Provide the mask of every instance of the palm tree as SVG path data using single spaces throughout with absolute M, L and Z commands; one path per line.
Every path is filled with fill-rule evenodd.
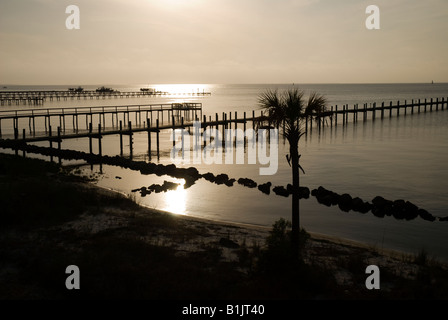
M 303 123 L 307 118 L 320 121 L 325 114 L 326 108 L 326 100 L 323 96 L 313 92 L 310 94 L 307 101 L 304 98 L 304 92 L 298 89 L 290 89 L 278 94 L 277 90 L 268 90 L 259 96 L 259 104 L 265 111 L 267 121 L 275 126 L 283 128 L 283 135 L 288 141 L 290 148 L 290 152 L 286 157 L 292 169 L 293 184 L 292 203 L 292 225 L 291 236 L 293 255 L 299 255 L 299 241 L 300 227 L 299 204 L 299 169 L 305 173 L 299 163 L 300 155 L 298 149 L 299 140 L 305 133 Z

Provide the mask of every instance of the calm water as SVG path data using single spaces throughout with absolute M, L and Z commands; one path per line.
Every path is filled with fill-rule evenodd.
M 301 164 L 307 173 L 301 176 L 301 184 L 312 189 L 321 186 L 341 194 L 348 193 L 370 202 L 377 194 L 391 200 L 406 199 L 436 216 L 448 216 L 448 170 L 446 166 L 448 155 L 448 111 L 437 111 L 430 113 L 412 114 L 388 117 L 388 112 L 384 120 L 350 123 L 346 126 L 328 127 L 319 134 L 315 129 L 300 141 Z M 429 222 L 418 218 L 411 221 L 396 220 L 392 217 L 378 218 L 369 213 L 343 212 L 336 207 L 329 208 L 317 203 L 314 196 L 300 202 L 302 226 L 309 231 L 365 242 L 378 247 L 390 248 L 415 253 L 424 248 L 432 254 L 448 261 L 448 222 Z M 291 198 L 283 198 L 272 193 L 268 196 L 255 189 L 249 189 L 236 184 L 232 187 L 212 184 L 202 179 L 189 188 L 141 197 L 139 193 L 135 194 L 141 204 L 167 211 L 217 220 L 268 226 L 281 217 L 290 219 Z M 205 115 L 238 111 L 239 115 L 257 108 L 257 95 L 267 88 L 282 89 L 294 86 L 290 85 L 155 85 L 156 90 L 186 93 L 202 91 L 212 92 L 211 96 L 199 97 L 172 95 L 164 97 L 92 100 L 77 100 L 46 102 L 44 108 L 58 107 L 163 103 L 180 102 L 202 102 Z M 448 84 L 320 85 L 295 85 L 307 91 L 314 90 L 327 96 L 329 105 L 376 103 L 417 99 L 448 97 Z M 291 181 L 291 170 L 285 159 L 288 146 L 280 139 L 278 172 L 272 176 L 259 176 L 260 164 L 222 165 L 195 165 L 200 172 L 225 173 L 234 178 L 249 177 L 260 183 L 270 181 L 274 185 L 285 185 Z M 143 175 L 138 172 L 111 166 L 103 166 L 98 185 L 130 194 L 130 190 L 165 181 L 184 182 L 167 176 Z M 139 160 L 148 160 L 146 133 L 134 135 L 134 159 Z M 115 156 L 119 151 L 117 137 L 106 137 L 103 142 L 103 153 Z M 170 163 L 168 152 L 170 148 L 169 131 L 161 134 L 162 151 L 161 163 Z M 88 151 L 86 140 L 63 142 L 63 148 Z M 64 90 L 69 86 L 53 87 L 10 87 L 4 90 L 44 90 L 57 89 Z M 119 90 L 135 91 L 144 85 L 132 86 L 112 86 Z M 84 173 L 92 174 L 90 166 L 83 166 Z M 8 123 L 2 123 L 2 130 L 8 131 Z M 2 106 L 3 109 L 14 109 L 18 106 Z M 99 172 L 100 168 L 94 165 L 93 172 Z M 20 105 L 23 110 L 34 107 Z M 85 87 L 93 90 L 99 86 Z

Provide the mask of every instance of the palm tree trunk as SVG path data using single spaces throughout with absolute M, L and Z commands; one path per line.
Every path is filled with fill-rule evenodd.
M 293 255 L 295 257 L 299 256 L 299 241 L 300 227 L 299 204 L 299 162 L 298 145 L 298 141 L 291 141 L 290 146 L 291 163 L 293 180 L 292 208 L 292 229 L 291 236 Z

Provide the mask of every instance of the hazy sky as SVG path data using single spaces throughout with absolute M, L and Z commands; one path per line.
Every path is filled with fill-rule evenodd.
M 163 0 L 0 0 L 0 84 L 144 84 L 167 83 L 320 83 L 427 82 L 448 82 L 448 0 L 442 0 Z M 367 30 L 364 23 L 369 15 L 364 12 L 371 3 L 380 8 L 380 30 Z M 68 5 L 77 5 L 80 10 L 80 30 L 67 30 L 65 23 L 68 15 L 65 11 Z

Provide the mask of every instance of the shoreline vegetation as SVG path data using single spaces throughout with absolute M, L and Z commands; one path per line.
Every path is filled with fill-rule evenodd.
M 0 299 L 113 299 L 117 298 L 163 300 L 228 300 L 249 299 L 272 300 L 307 299 L 317 300 L 340 299 L 346 300 L 359 299 L 448 299 L 448 266 L 423 251 L 411 255 L 321 235 L 301 232 L 301 256 L 299 260 L 291 260 L 288 222 L 282 220 L 273 222 L 273 228 L 267 228 L 218 222 L 171 214 L 140 206 L 136 203 L 135 198 L 99 188 L 89 183 L 89 177 L 79 177 L 54 163 L 0 154 L 0 196 L 2 207 L 0 218 Z M 367 290 L 365 284 L 368 275 L 365 271 L 368 265 L 377 265 L 380 269 L 381 290 Z M 67 290 L 65 283 L 68 276 L 65 272 L 68 265 L 77 265 L 80 271 L 80 290 Z

